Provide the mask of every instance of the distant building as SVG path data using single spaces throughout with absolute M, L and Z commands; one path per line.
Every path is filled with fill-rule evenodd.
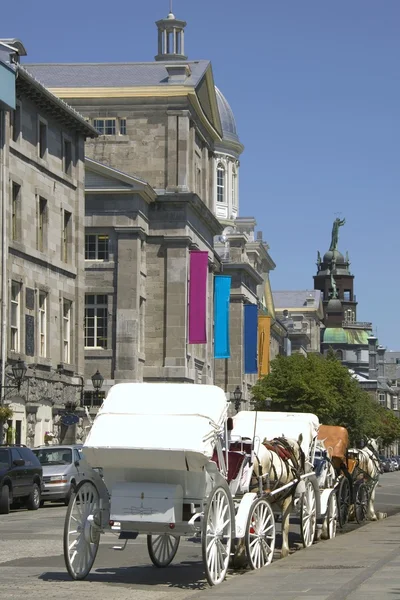
M 358 373 L 367 375 L 369 363 L 368 350 L 368 339 L 372 332 L 372 322 L 357 322 L 357 301 L 354 291 L 354 276 L 350 270 L 350 261 L 347 252 L 345 257 L 337 250 L 339 227 L 345 224 L 337 218 L 334 223 L 330 248 L 322 258 L 318 251 L 317 268 L 317 273 L 314 277 L 314 289 L 321 291 L 324 314 L 323 325 L 321 332 L 321 353 L 326 354 L 331 347 L 337 356 L 344 364 Z
M 305 355 L 311 352 L 320 352 L 321 327 L 324 316 L 322 300 L 322 293 L 318 290 L 303 290 L 299 291 L 273 291 L 273 297 L 275 312 L 277 317 L 287 330 L 288 339 L 290 339 L 292 352 L 298 352 Z

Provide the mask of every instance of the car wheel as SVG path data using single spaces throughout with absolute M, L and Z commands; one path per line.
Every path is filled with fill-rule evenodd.
M 32 490 L 28 498 L 26 506 L 27 506 L 28 510 L 38 510 L 40 506 L 40 491 L 39 486 L 35 483 L 34 482 L 32 489 Z
M 75 493 L 76 488 L 76 484 L 73 482 L 71 482 L 70 489 L 64 501 L 65 505 L 68 506 L 70 501 L 71 496 Z
M 1 488 L 0 495 L 0 514 L 8 514 L 10 510 L 10 492 L 9 487 L 6 485 Z

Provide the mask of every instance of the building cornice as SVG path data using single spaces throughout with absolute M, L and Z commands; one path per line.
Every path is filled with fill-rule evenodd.
M 30 99 L 41 108 L 56 118 L 63 125 L 81 133 L 86 137 L 90 137 L 94 138 L 98 136 L 97 130 L 93 127 L 74 109 L 61 99 L 53 92 L 45 87 L 37 80 L 24 68 L 20 65 L 17 65 L 16 73 L 17 77 L 16 82 L 16 88 L 17 94 L 21 94 Z

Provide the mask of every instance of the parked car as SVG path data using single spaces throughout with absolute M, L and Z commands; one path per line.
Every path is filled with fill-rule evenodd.
M 393 456 L 392 459 L 393 460 L 395 461 L 397 466 L 396 465 L 396 470 L 400 470 L 400 456 Z
M 392 465 L 390 460 L 386 457 L 382 455 L 379 456 L 379 457 L 381 469 L 382 473 L 390 472 L 392 469 Z
M 42 467 L 39 461 L 31 449 L 21 445 L 0 445 L 0 514 L 8 514 L 12 503 L 23 502 L 29 510 L 37 510 L 40 505 L 43 482 L 42 479 Z
M 67 505 L 72 494 L 82 477 L 87 466 L 86 463 L 82 463 L 83 459 L 81 449 L 81 445 L 57 445 L 52 446 L 41 446 L 32 450 L 40 462 L 43 469 L 43 477 L 44 487 L 41 498 L 41 504 L 43 505 L 45 501 L 62 501 Z

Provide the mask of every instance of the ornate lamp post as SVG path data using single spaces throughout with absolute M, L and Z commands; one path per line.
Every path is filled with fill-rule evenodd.
M 3 440 L 5 426 L 4 423 L 4 418 L 2 415 L 2 409 L 4 405 L 3 398 L 3 389 L 15 389 L 19 392 L 27 370 L 27 367 L 24 361 L 19 358 L 11 367 L 12 375 L 14 382 L 16 382 L 11 385 L 6 385 L 2 386 L 0 381 L 0 444 Z
M 235 408 L 236 412 L 239 412 L 240 407 L 242 400 L 242 392 L 239 386 L 238 385 L 233 393 Z
M 95 390 L 96 400 L 99 396 L 99 392 L 103 384 L 104 380 L 104 378 L 99 371 L 98 369 L 95 374 L 91 377 L 92 383 Z

